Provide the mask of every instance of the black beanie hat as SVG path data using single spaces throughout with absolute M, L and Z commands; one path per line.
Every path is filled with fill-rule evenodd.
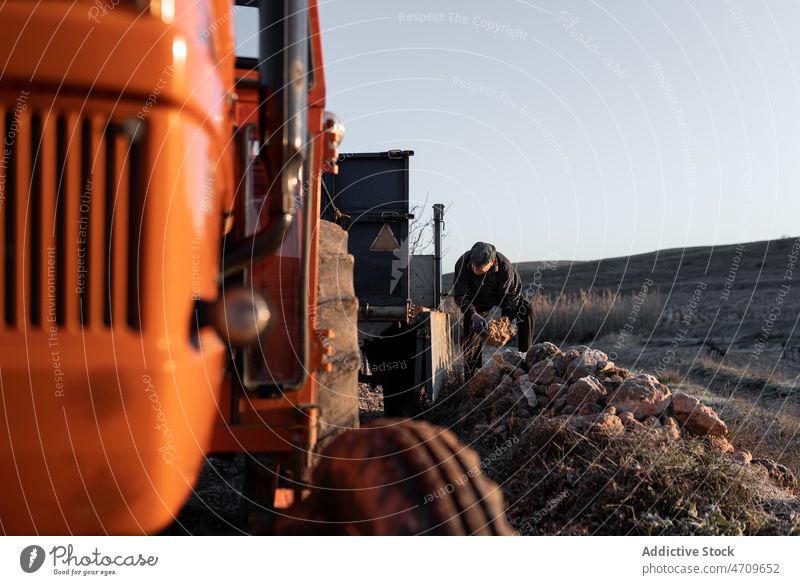
M 495 260 L 496 256 L 496 251 L 494 246 L 488 243 L 482 242 L 476 242 L 470 250 L 470 263 L 478 267 L 483 266 Z

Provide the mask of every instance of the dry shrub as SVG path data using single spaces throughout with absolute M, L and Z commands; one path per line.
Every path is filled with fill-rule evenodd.
M 766 408 L 736 402 L 737 415 L 733 416 L 734 408 L 722 409 L 729 425 L 731 437 L 739 445 L 750 450 L 754 457 L 764 457 L 773 459 L 788 467 L 796 475 L 800 476 L 800 409 L 795 405 L 780 409 Z
M 565 341 L 584 343 L 594 340 L 604 335 L 612 335 L 616 336 L 624 334 L 647 333 L 656 326 L 663 304 L 660 295 L 654 291 L 644 296 L 643 300 L 634 294 L 622 295 L 608 290 L 598 291 L 582 290 L 553 296 L 538 295 L 531 299 L 536 318 L 537 336 L 539 340 L 548 340 L 558 344 Z
M 724 398 L 717 396 L 712 398 L 707 393 L 704 400 L 716 410 L 725 420 L 729 427 L 730 440 L 738 447 L 749 450 L 755 458 L 768 458 L 773 459 L 788 467 L 795 475 L 800 476 L 800 407 L 796 404 L 777 397 L 757 396 L 753 399 L 742 395 Z
M 667 385 L 672 389 L 672 385 L 677 384 L 683 384 L 687 379 L 687 375 L 684 370 L 674 367 L 666 368 L 660 372 L 658 377 L 661 382 Z
M 694 362 L 686 375 L 677 370 L 676 377 L 683 376 L 677 389 L 687 390 L 701 397 L 719 413 L 729 425 L 732 442 L 741 448 L 750 450 L 754 457 L 768 457 L 785 465 L 796 474 L 800 476 L 800 406 L 797 402 L 793 381 L 776 378 L 769 369 L 750 366 L 742 367 L 703 357 Z
M 587 431 L 570 416 L 553 417 L 535 416 L 530 419 L 512 419 L 507 433 L 495 434 L 493 421 L 508 419 L 513 404 L 505 405 L 498 389 L 483 396 L 461 392 L 460 380 L 455 380 L 429 414 L 434 421 L 453 430 L 463 442 L 476 449 L 481 456 L 484 473 L 500 485 L 506 497 L 508 521 L 522 534 L 689 535 L 775 534 L 800 534 L 800 505 L 796 494 L 779 488 L 760 465 L 743 466 L 709 447 L 704 441 L 693 437 L 671 442 L 652 429 L 643 428 L 612 437 Z
M 701 440 L 659 441 L 648 435 L 654 431 L 645 429 L 618 437 L 588 436 L 580 434 L 562 420 L 539 417 L 533 421 L 514 448 L 492 463 L 486 473 L 501 485 L 506 496 L 510 521 L 522 534 L 600 534 L 677 535 L 787 534 L 800 532 L 798 518 L 782 518 L 770 513 L 769 504 L 782 496 L 760 467 L 739 465 L 711 450 Z

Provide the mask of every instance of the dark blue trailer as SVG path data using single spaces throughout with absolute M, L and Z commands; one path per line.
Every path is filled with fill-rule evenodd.
M 322 218 L 337 223 L 348 231 L 348 252 L 354 256 L 354 288 L 359 301 L 359 342 L 362 352 L 361 380 L 383 387 L 385 411 L 388 416 L 411 416 L 419 412 L 420 407 L 435 400 L 446 381 L 453 357 L 449 315 L 440 310 L 441 294 L 441 228 L 443 221 L 443 205 L 434 205 L 434 255 L 410 255 L 409 250 L 409 225 L 412 218 L 409 200 L 409 162 L 414 153 L 408 150 L 393 150 L 384 152 L 340 154 L 338 162 L 338 174 L 323 175 Z

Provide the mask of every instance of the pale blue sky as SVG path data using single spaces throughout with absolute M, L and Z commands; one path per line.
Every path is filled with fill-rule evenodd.
M 800 5 L 796 2 L 754 2 L 718 0 L 683 2 L 427 1 L 381 2 L 320 0 L 329 107 L 343 119 L 347 129 L 343 152 L 413 148 L 411 197 L 449 204 L 447 269 L 476 240 L 491 241 L 512 260 L 585 259 L 626 255 L 662 248 L 750 241 L 800 233 L 800 35 Z

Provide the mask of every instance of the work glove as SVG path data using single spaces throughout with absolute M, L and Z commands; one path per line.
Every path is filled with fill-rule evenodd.
M 476 335 L 481 335 L 485 333 L 487 329 L 488 324 L 486 319 L 478 313 L 474 313 L 472 317 L 471 322 L 473 330 Z

